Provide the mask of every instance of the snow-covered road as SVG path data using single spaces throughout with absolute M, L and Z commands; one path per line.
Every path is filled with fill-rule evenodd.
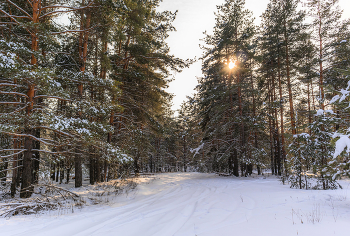
M 20 216 L 7 219 L 0 219 L 0 236 L 16 235 L 21 236 L 66 236 L 70 235 L 81 236 L 93 235 L 98 236 L 204 236 L 246 235 L 251 236 L 263 235 L 270 236 L 288 235 L 350 236 L 350 199 L 349 182 L 342 182 L 344 189 L 332 191 L 299 190 L 291 189 L 287 185 L 283 185 L 274 177 L 266 178 L 244 178 L 220 177 L 213 174 L 189 173 L 158 174 L 153 182 L 140 184 L 134 192 L 117 198 L 118 202 L 109 206 L 92 206 L 71 214 L 57 216 Z

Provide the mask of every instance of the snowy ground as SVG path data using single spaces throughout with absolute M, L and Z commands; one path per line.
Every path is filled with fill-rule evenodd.
M 69 235 L 84 236 L 88 235 L 119 236 L 222 236 L 230 235 L 267 236 L 288 235 L 346 236 L 350 235 L 350 181 L 342 181 L 343 190 L 332 190 L 328 191 L 314 190 L 299 190 L 291 189 L 286 185 L 282 185 L 275 177 L 265 178 L 244 178 L 220 177 L 213 174 L 187 173 L 158 174 L 154 181 L 141 183 L 135 191 L 116 197 L 116 203 L 86 207 L 81 210 L 63 215 L 51 214 L 40 216 L 18 216 L 7 219 L 0 219 L 0 236 L 7 236 L 13 235 L 38 236 L 45 235 L 56 236 Z

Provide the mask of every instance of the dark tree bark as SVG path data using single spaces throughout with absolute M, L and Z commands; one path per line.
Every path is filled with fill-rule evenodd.
M 75 166 L 75 187 L 77 188 L 82 186 L 82 159 L 81 157 L 79 148 L 77 148 L 74 160 Z
M 33 167 L 33 182 L 34 184 L 38 184 L 39 178 L 40 159 L 40 153 L 37 151 L 33 153 L 33 159 L 32 163 Z M 39 150 L 40 150 L 40 142 L 38 141 L 34 141 L 34 149 Z M 38 129 L 35 131 L 37 139 L 38 138 L 40 138 L 40 129 Z
M 56 171 L 55 181 L 58 182 L 59 181 L 59 177 L 60 167 L 58 162 L 57 166 Z
M 52 181 L 55 181 L 55 170 L 56 168 L 54 163 L 51 163 L 51 177 Z
M 22 183 L 20 197 L 23 198 L 27 198 L 31 197 L 32 194 L 34 189 L 32 185 L 32 157 L 33 141 L 30 137 L 25 137 L 24 146 L 24 148 L 26 149 L 25 153 L 24 151 L 23 164 Z M 26 132 L 29 133 L 31 132 Z
M 69 184 L 70 176 L 71 167 L 69 167 L 67 168 L 66 177 L 66 184 Z
M 93 157 L 90 157 L 89 164 L 89 168 L 90 184 L 93 185 L 94 185 L 95 181 L 95 161 Z
M 239 177 L 239 165 L 238 154 L 237 149 L 234 149 L 234 167 L 233 174 L 234 176 Z
M 62 184 L 64 179 L 64 161 L 60 161 L 60 184 Z

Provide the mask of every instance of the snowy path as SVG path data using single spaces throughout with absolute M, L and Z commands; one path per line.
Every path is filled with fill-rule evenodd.
M 73 214 L 57 216 L 29 216 L 25 217 L 21 216 L 8 219 L 0 219 L 0 236 L 16 235 L 21 236 L 47 236 L 65 236 L 69 235 L 82 236 L 90 235 L 117 236 L 211 236 L 244 235 L 252 236 L 263 235 L 273 236 L 284 235 L 350 236 L 350 199 L 349 182 L 342 182 L 344 189 L 333 191 L 316 191 L 294 190 L 282 185 L 276 178 L 241 178 L 221 177 L 211 174 L 187 173 L 158 174 L 157 179 L 147 184 L 142 184 L 138 186 L 136 191 L 126 196 L 119 196 L 117 204 L 110 206 L 98 206 L 88 207 Z

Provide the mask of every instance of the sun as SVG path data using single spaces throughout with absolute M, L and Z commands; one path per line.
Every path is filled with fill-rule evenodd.
M 235 62 L 233 62 L 231 61 L 228 66 L 229 66 L 229 69 L 233 69 L 235 66 Z

